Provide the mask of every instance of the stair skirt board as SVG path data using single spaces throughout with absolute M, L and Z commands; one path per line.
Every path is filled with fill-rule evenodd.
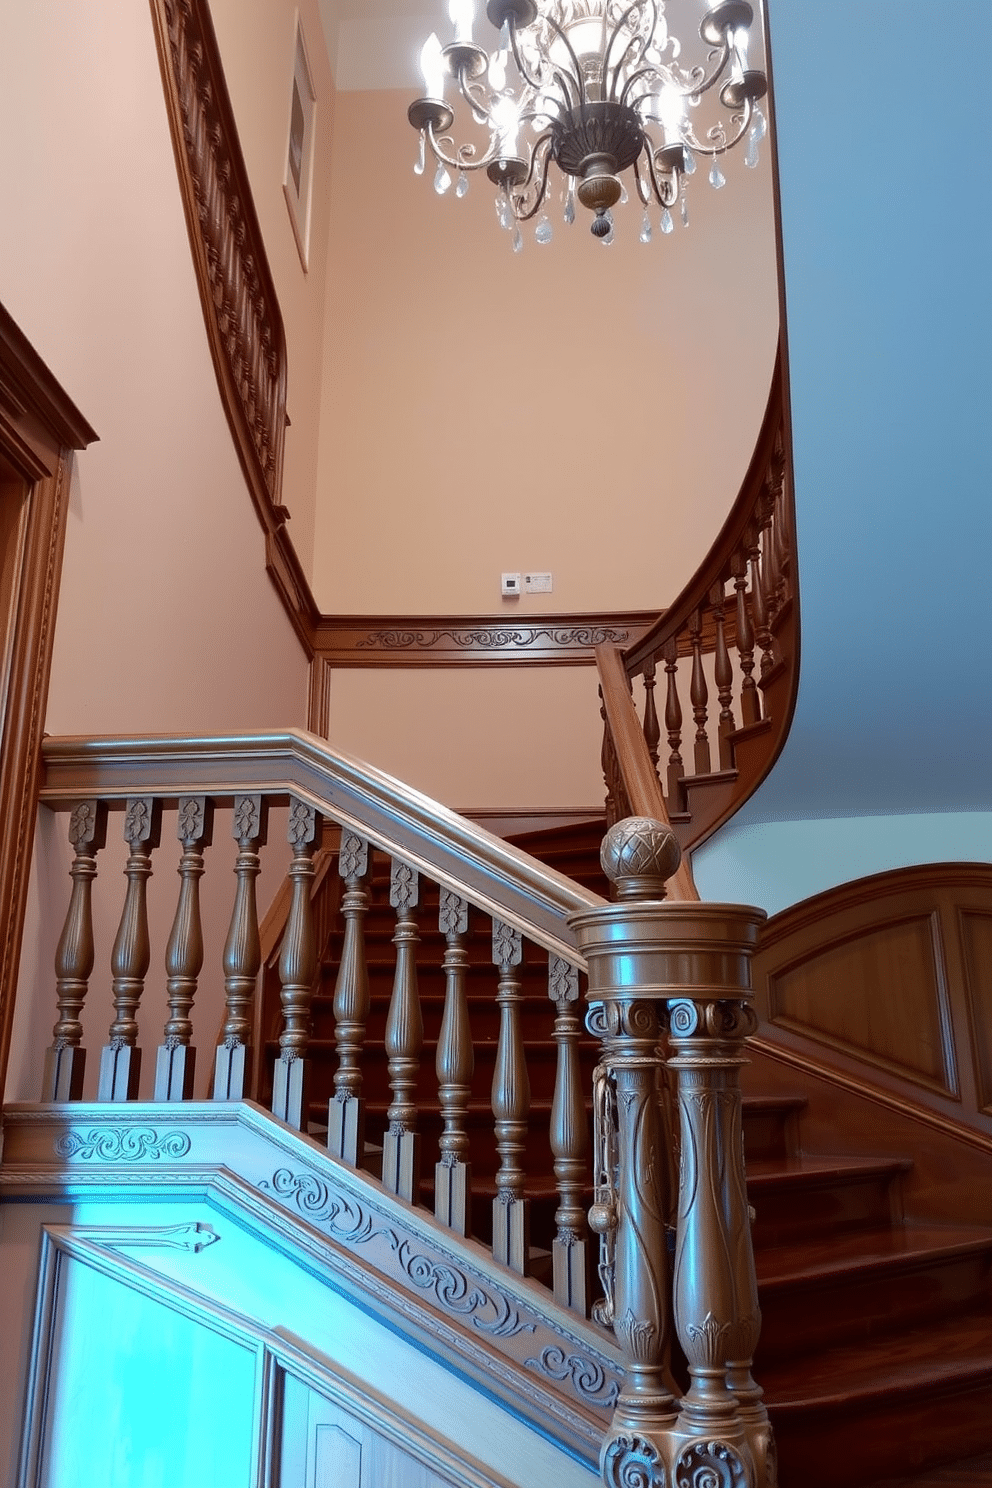
M 401 1481 L 410 1488 L 502 1488 L 527 1483 L 538 1462 L 543 1479 L 588 1488 L 593 1476 L 492 1400 L 482 1397 L 320 1284 L 205 1203 L 186 1200 L 136 1205 L 112 1200 L 80 1203 L 71 1223 L 49 1224 L 51 1205 L 19 1206 L 14 1228 L 27 1240 L 41 1234 L 35 1314 L 17 1488 L 53 1488 L 84 1480 L 130 1488 L 161 1480 L 174 1488 L 239 1488 L 274 1481 L 306 1487 L 360 1488 L 361 1481 Z M 259 1316 L 292 1316 L 296 1326 L 321 1335 L 323 1349 L 306 1342 L 291 1329 L 266 1327 Z
M 292 1333 L 419 1415 L 424 1390 L 416 1376 L 432 1375 L 430 1402 L 439 1410 L 434 1428 L 443 1431 L 450 1415 L 437 1404 L 453 1392 L 488 1404 L 502 1422 L 516 1421 L 528 1440 L 544 1440 L 557 1458 L 574 1462 L 577 1483 L 594 1467 L 619 1387 L 618 1351 L 604 1332 L 558 1306 L 544 1287 L 499 1268 L 483 1248 L 439 1228 L 431 1216 L 408 1206 L 255 1106 L 201 1103 L 121 1107 L 83 1105 L 6 1108 L 2 1197 L 72 1206 L 72 1223 L 102 1224 L 100 1205 L 121 1205 L 122 1196 L 149 1206 L 179 1199 L 206 1206 L 210 1228 L 247 1237 L 256 1248 L 248 1275 L 215 1286 L 220 1304 Z M 309 1311 L 288 1305 L 288 1286 L 275 1312 L 267 1299 L 266 1270 L 270 1264 L 320 1283 Z M 198 1274 L 229 1276 L 234 1245 L 209 1243 L 198 1252 Z M 399 1376 L 368 1372 L 372 1336 L 402 1353 Z M 328 1336 L 321 1312 L 346 1311 L 345 1336 L 357 1338 L 358 1357 L 337 1352 L 342 1330 Z M 158 1265 L 168 1267 L 181 1252 L 169 1246 Z M 491 1465 L 507 1471 L 499 1452 Z

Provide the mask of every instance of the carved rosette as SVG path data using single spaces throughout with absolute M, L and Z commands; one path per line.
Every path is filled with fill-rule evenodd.
M 607 1440 L 601 1456 L 601 1470 L 605 1488 L 669 1488 L 668 1476 L 656 1446 L 649 1438 L 633 1434 L 621 1434 Z
M 718 1440 L 704 1442 L 695 1442 L 681 1453 L 675 1465 L 673 1488 L 750 1488 L 751 1479 L 745 1461 L 732 1447 Z

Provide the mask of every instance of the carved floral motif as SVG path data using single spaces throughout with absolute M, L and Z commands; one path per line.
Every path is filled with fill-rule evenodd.
M 120 1126 L 91 1130 L 85 1134 L 74 1131 L 65 1132 L 57 1138 L 54 1144 L 55 1155 L 64 1159 L 95 1159 L 106 1162 L 129 1162 L 165 1158 L 177 1159 L 189 1154 L 191 1139 L 184 1131 L 176 1130 L 159 1133 L 153 1128 L 134 1128 Z
M 674 1488 L 748 1488 L 749 1476 L 744 1462 L 733 1448 L 720 1441 L 695 1442 L 681 1453 L 676 1463 L 674 1477 Z
M 598 1362 L 578 1353 L 567 1353 L 558 1346 L 550 1346 L 543 1350 L 539 1358 L 529 1358 L 525 1360 L 526 1367 L 533 1368 L 558 1381 L 570 1380 L 581 1397 L 598 1406 L 611 1409 L 615 1406 L 619 1395 L 619 1383 L 615 1380 L 609 1381 L 603 1368 Z

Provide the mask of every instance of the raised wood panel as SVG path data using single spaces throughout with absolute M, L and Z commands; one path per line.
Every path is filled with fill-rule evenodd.
M 957 1091 L 947 994 L 939 948 L 940 929 L 936 915 L 911 917 L 873 928 L 863 934 L 814 951 L 789 968 L 769 978 L 769 1013 L 772 1022 L 856 1053 L 870 1063 L 879 1063 L 931 1088 L 953 1096 Z
M 765 1025 L 760 1036 L 776 1043 L 786 1055 L 830 1070 L 853 1087 L 869 1085 L 902 1109 L 917 1109 L 922 1119 L 992 1136 L 992 863 L 920 864 L 852 881 L 790 907 L 767 921 L 752 965 L 756 1006 Z
M 982 1110 L 992 1114 L 992 913 L 963 909 L 959 911 L 960 936 L 972 1029 L 979 1103 Z

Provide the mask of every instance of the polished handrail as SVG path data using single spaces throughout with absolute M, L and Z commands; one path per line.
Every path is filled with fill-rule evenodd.
M 583 965 L 564 917 L 605 903 L 602 898 L 508 844 L 420 792 L 302 730 L 216 736 L 64 736 L 47 738 L 43 745 L 43 781 L 38 799 L 48 807 L 66 809 L 84 796 L 119 801 L 135 796 L 209 795 L 215 798 L 250 792 L 297 797 L 451 889 L 467 896 L 481 908 L 573 964 Z
M 632 699 L 621 655 L 616 647 L 603 644 L 596 649 L 602 699 L 618 764 L 626 791 L 631 815 L 654 819 L 671 828 L 668 809 Z M 688 861 L 684 857 L 668 887 L 669 897 L 674 900 L 699 900 L 699 895 L 694 883 Z

